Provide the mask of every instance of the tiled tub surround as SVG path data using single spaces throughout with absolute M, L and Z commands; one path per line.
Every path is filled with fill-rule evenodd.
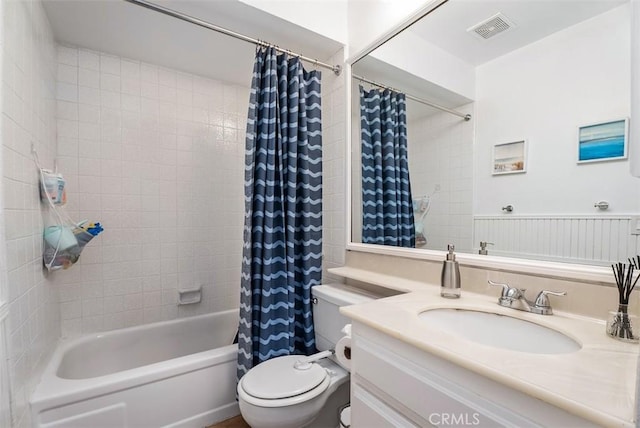
M 78 264 L 69 270 L 55 273 L 55 281 L 59 284 L 63 336 L 113 329 L 237 307 L 238 273 L 242 242 L 244 153 L 245 120 L 250 89 L 149 64 L 79 48 L 59 46 L 57 75 L 58 165 L 68 182 L 68 211 L 72 218 L 101 221 L 106 231 L 86 247 Z M 191 288 L 203 285 L 203 302 L 197 305 L 176 307 L 177 290 Z
M 604 323 L 559 312 L 551 316 L 537 315 L 497 306 L 494 297 L 465 292 L 459 300 L 441 299 L 438 287 L 428 287 L 423 290 L 379 300 L 369 303 L 342 308 L 340 312 L 356 321 L 435 356 L 490 379 L 507 387 L 543 401 L 598 425 L 635 427 L 636 385 L 639 346 L 610 339 L 604 332 Z M 466 339 L 430 326 L 419 319 L 418 314 L 427 310 L 452 307 L 475 311 L 496 313 L 526 320 L 563 332 L 582 345 L 581 349 L 572 353 L 551 355 L 517 352 L 474 343 Z
M 328 283 L 333 282 L 336 278 L 327 273 L 327 269 L 345 265 L 345 255 L 346 231 L 345 224 L 345 188 L 344 183 L 346 178 L 345 157 L 345 139 L 346 131 L 345 108 L 345 72 L 338 76 L 328 71 L 322 71 L 322 112 L 323 136 L 323 282 Z M 332 64 L 341 64 L 345 53 L 341 50 L 324 62 Z
M 473 141 L 474 125 L 444 111 L 428 116 L 413 120 L 408 126 L 409 161 L 411 177 L 411 189 L 414 200 L 426 196 L 430 197 L 429 211 L 424 218 L 424 234 L 427 239 L 427 248 L 445 250 L 449 242 L 455 242 L 458 251 L 469 251 L 473 248 L 472 237 Z M 473 114 L 473 103 L 457 108 L 463 113 Z M 414 213 L 416 225 L 423 213 Z
M 30 426 L 27 400 L 36 384 L 42 369 L 60 334 L 58 297 L 52 282 L 42 271 L 42 218 L 38 192 L 38 176 L 31 152 L 31 145 L 35 146 L 42 164 L 51 167 L 56 153 L 55 83 L 56 79 L 56 47 L 48 20 L 39 1 L 3 1 L 0 5 L 0 36 L 2 87 L 0 93 L 2 100 L 2 142 L 0 148 L 2 186 L 0 247 L 0 256 L 6 263 L 0 262 L 0 286 L 8 304 L 7 330 L 8 360 L 11 384 L 10 393 L 2 396 L 1 400 L 11 403 L 12 427 Z

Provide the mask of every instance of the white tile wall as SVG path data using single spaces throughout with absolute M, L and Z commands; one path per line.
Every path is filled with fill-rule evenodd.
M 472 247 L 473 155 L 473 124 L 448 113 L 442 112 L 412 121 L 408 125 L 408 141 L 410 176 L 413 199 L 429 195 L 431 200 L 430 209 L 424 218 L 424 229 L 427 240 L 427 249 L 446 250 L 448 243 L 454 243 L 457 250 L 470 252 Z M 472 113 L 473 105 L 469 104 L 457 109 L 466 113 Z M 416 215 L 416 224 L 420 219 L 420 215 Z
M 6 263 L 9 307 L 8 324 L 8 341 L 11 384 L 11 409 L 13 426 L 29 426 L 28 399 L 39 378 L 42 367 L 60 335 L 59 312 L 56 293 L 52 284 L 42 271 L 41 247 L 43 226 L 38 193 L 38 175 L 30 150 L 33 143 L 43 164 L 52 168 L 56 149 L 55 94 L 55 78 L 56 72 L 55 45 L 47 18 L 39 1 L 2 1 L 2 145 L 2 202 L 4 214 L 0 236 L 6 245 Z M 0 281 L 5 281 L 4 274 Z
M 69 213 L 74 218 L 101 222 L 106 230 L 85 248 L 78 264 L 67 271 L 55 273 L 59 286 L 63 336 L 106 330 L 238 307 L 242 238 L 245 123 L 249 97 L 249 81 L 246 88 L 99 52 L 74 47 L 58 46 L 57 118 L 59 167 L 68 182 Z M 191 306 L 177 307 L 177 289 L 203 285 L 203 303 Z
M 11 414 L 11 404 L 9 398 L 11 394 L 10 373 L 8 358 L 9 353 L 6 345 L 7 341 L 6 340 L 7 335 L 6 320 L 3 315 L 0 315 L 0 397 L 2 397 L 0 400 L 0 426 L 9 427 L 12 425 Z
M 341 282 L 341 279 L 327 273 L 328 268 L 341 266 L 345 265 L 345 255 L 346 233 L 345 223 L 346 189 L 346 113 L 345 78 L 343 72 L 339 77 L 327 70 L 323 70 L 322 92 L 323 114 L 323 266 L 323 282 Z M 344 52 L 340 50 L 326 62 L 333 64 L 344 64 Z

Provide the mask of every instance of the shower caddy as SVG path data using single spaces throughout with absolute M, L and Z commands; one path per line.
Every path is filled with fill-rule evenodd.
M 43 234 L 43 263 L 49 272 L 68 268 L 77 262 L 84 247 L 96 236 L 104 230 L 99 223 L 91 223 L 87 221 L 75 222 L 68 216 L 62 207 L 67 203 L 66 196 L 65 181 L 62 175 L 56 171 L 41 168 L 35 148 L 32 145 L 32 154 L 40 176 L 40 195 L 41 201 L 47 204 L 49 215 L 44 218 L 45 228 Z

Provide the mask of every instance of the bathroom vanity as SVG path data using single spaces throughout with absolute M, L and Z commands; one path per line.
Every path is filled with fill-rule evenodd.
M 342 309 L 342 313 L 353 319 L 352 380 L 352 423 L 354 427 L 379 426 L 485 426 L 544 427 L 635 426 L 636 414 L 636 380 L 638 365 L 638 346 L 613 340 L 606 336 L 603 323 L 592 319 L 561 313 L 550 316 L 535 315 L 497 306 L 494 297 L 465 292 L 460 300 L 441 299 L 435 286 L 425 290 L 413 292 Z M 546 348 L 545 336 L 530 335 L 532 347 L 515 351 L 496 334 L 496 341 L 491 344 L 447 330 L 420 315 L 428 312 L 454 308 L 461 313 L 484 313 L 542 327 L 561 335 L 578 345 L 574 348 Z

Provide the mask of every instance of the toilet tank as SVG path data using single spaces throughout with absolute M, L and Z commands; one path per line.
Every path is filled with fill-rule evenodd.
M 348 286 L 331 284 L 333 285 L 320 285 L 312 287 L 312 294 L 314 300 L 312 305 L 316 346 L 319 351 L 333 349 L 338 340 L 345 335 L 341 331 L 345 324 L 351 323 L 350 319 L 340 314 L 339 309 L 342 306 L 346 306 L 371 301 L 380 297 Z

